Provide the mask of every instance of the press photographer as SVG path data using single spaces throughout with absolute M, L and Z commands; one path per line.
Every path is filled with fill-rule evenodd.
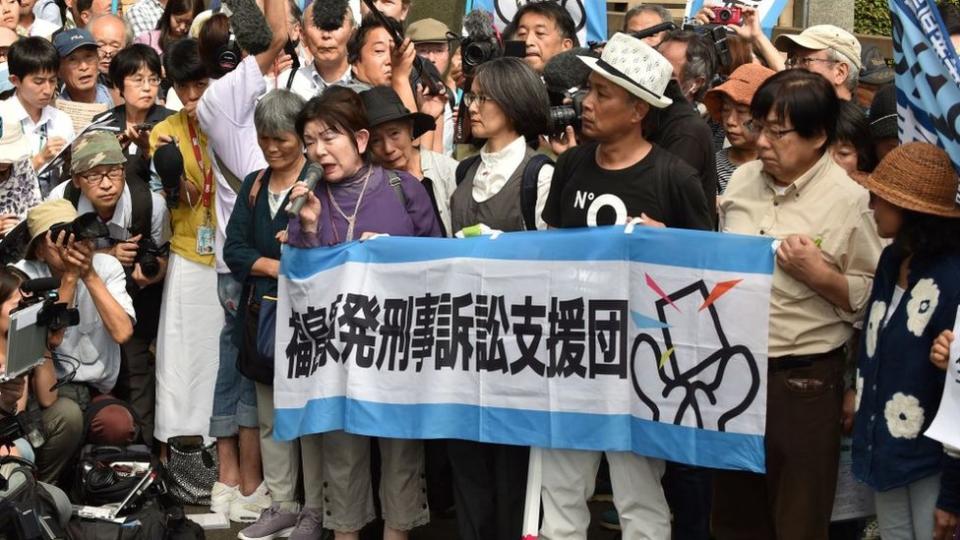
M 81 214 L 94 213 L 109 231 L 109 237 L 94 240 L 95 249 L 118 259 L 126 272 L 127 289 L 132 299 L 137 321 L 132 337 L 121 346 L 122 360 L 114 394 L 131 404 L 143 423 L 143 438 L 148 444 L 152 442 L 155 376 L 155 357 L 150 348 L 157 335 L 164 279 L 168 262 L 169 214 L 162 196 L 149 190 L 146 183 L 138 179 L 128 182 L 125 176 L 127 159 L 115 136 L 103 131 L 86 134 L 73 145 L 73 174 L 71 179 L 51 190 L 50 199 L 67 199 Z M 132 155 L 129 159 L 140 159 Z
M 85 425 L 83 412 L 95 402 L 108 399 L 117 379 L 121 362 L 120 345 L 132 337 L 135 314 L 132 301 L 126 289 L 126 277 L 123 268 L 115 258 L 95 251 L 92 236 L 106 236 L 106 227 L 97 228 L 98 221 L 77 220 L 77 212 L 70 202 L 61 199 L 47 201 L 28 211 L 27 222 L 31 239 L 26 258 L 16 265 L 31 279 L 51 277 L 60 279 L 59 301 L 76 307 L 81 325 L 66 328 L 62 342 L 54 351 L 57 362 L 49 360 L 36 369 L 31 379 L 31 392 L 41 409 L 47 440 L 36 452 L 39 477 L 44 481 L 55 481 L 81 444 L 84 431 L 89 428 L 89 439 L 105 444 L 125 444 L 135 437 L 135 424 L 132 416 L 124 406 L 114 405 L 103 408 Z M 108 175 L 103 165 L 83 170 L 92 160 L 83 158 L 85 153 L 80 149 L 73 154 L 72 174 L 90 178 L 93 174 Z

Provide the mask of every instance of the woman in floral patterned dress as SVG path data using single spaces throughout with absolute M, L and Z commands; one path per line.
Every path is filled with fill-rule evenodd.
M 941 331 L 953 327 L 960 298 L 960 210 L 954 202 L 957 185 L 956 174 L 946 153 L 928 143 L 909 143 L 890 152 L 871 175 L 854 175 L 871 193 L 871 204 L 880 237 L 894 240 L 881 254 L 868 307 L 857 370 L 853 451 L 853 473 L 874 490 L 878 520 L 883 540 L 925 540 L 933 538 L 935 512 L 957 514 L 956 503 L 941 486 L 942 471 L 958 466 L 957 460 L 945 454 L 940 443 L 923 435 L 937 412 L 944 384 L 944 372 L 928 360 L 931 345 Z

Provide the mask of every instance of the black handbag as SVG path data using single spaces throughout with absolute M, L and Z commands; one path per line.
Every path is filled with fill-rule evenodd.
M 156 463 L 149 449 L 143 445 L 115 446 L 104 446 L 89 444 L 82 448 L 77 465 L 77 472 L 75 476 L 74 499 L 83 505 L 94 506 L 121 502 Z

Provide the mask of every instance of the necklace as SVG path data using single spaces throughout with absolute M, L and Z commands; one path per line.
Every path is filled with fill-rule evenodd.
M 353 240 L 357 216 L 367 187 L 368 182 L 372 172 L 373 167 L 368 167 L 368 170 L 364 177 L 360 193 L 354 210 L 351 216 L 347 216 L 336 201 L 332 194 L 329 183 L 325 187 L 332 206 L 341 216 L 347 223 L 346 237 L 344 241 L 349 242 Z M 336 228 L 334 227 L 334 232 L 336 236 Z

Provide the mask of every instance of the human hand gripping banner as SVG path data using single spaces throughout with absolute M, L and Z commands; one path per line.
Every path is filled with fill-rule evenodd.
M 279 284 L 274 388 L 276 437 L 283 440 L 340 429 L 363 435 L 415 439 L 452 438 L 549 448 L 625 451 L 708 467 L 763 471 L 769 295 L 774 262 L 770 239 L 685 230 L 639 228 L 628 234 L 623 226 L 557 231 L 512 233 L 463 239 L 388 237 L 311 250 L 284 247 Z

